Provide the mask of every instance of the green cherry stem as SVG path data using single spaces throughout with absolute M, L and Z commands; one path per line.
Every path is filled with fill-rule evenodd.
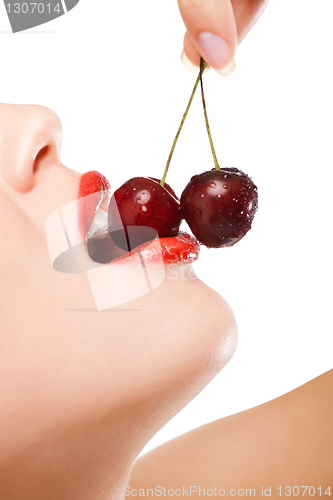
M 163 176 L 160 183 L 161 186 L 164 186 L 166 178 L 166 177 L 169 167 L 178 139 L 186 118 L 194 97 L 196 91 L 200 81 L 200 72 L 195 83 L 195 84 L 189 101 L 178 130 L 173 143 L 167 162 L 164 172 Z
M 213 143 L 209 125 L 206 107 L 204 93 L 202 77 L 202 75 L 207 66 L 207 64 L 201 57 L 200 62 L 200 72 L 199 74 L 201 86 L 201 91 L 203 108 L 204 112 L 207 131 L 210 143 L 210 145 L 215 165 L 215 170 L 220 170 L 215 151 Z

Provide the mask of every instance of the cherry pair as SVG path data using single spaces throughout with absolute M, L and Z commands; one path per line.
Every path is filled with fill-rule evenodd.
M 148 177 L 136 177 L 125 182 L 114 194 L 109 210 L 109 229 L 110 235 L 115 234 L 112 227 L 114 218 L 115 202 L 124 228 L 131 226 L 150 227 L 156 230 L 160 238 L 174 236 L 178 233 L 182 218 L 184 218 L 199 242 L 208 247 L 219 248 L 225 246 L 231 246 L 244 237 L 250 228 L 258 205 L 258 199 L 257 188 L 253 182 L 246 174 L 235 168 L 220 168 L 217 161 L 209 127 L 202 82 L 202 74 L 207 65 L 201 59 L 200 71 L 190 99 L 172 147 L 162 180 Z M 169 185 L 164 182 L 176 144 L 199 82 L 201 83 L 201 92 L 207 130 L 215 165 L 214 169 L 194 176 L 186 186 L 179 200 Z M 144 230 L 138 240 L 138 244 L 143 243 L 146 239 Z

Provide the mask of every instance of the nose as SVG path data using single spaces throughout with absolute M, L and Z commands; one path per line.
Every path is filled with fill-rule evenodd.
M 62 142 L 62 127 L 58 116 L 48 108 L 37 105 L 22 105 L 0 104 L 0 175 L 4 181 L 17 192 L 24 193 L 32 189 L 36 181 L 36 175 L 41 167 L 49 162 L 59 162 Z

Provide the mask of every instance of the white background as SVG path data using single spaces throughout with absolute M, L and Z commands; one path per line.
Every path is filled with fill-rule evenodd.
M 211 70 L 205 76 L 206 99 L 216 151 L 221 165 L 238 167 L 250 175 L 259 188 L 259 209 L 250 234 L 233 248 L 216 250 L 204 249 L 195 267 L 199 276 L 226 299 L 234 309 L 239 327 L 239 345 L 235 356 L 219 376 L 186 408 L 155 436 L 146 450 L 194 427 L 265 402 L 289 391 L 332 368 L 332 246 L 333 154 L 332 150 L 333 80 L 332 70 L 333 42 L 332 25 L 333 5 L 331 0 L 272 0 L 266 12 L 238 49 L 236 73 L 224 79 Z M 62 120 L 64 132 L 63 164 L 83 172 L 96 168 L 109 178 L 114 189 L 133 176 L 162 176 L 171 145 L 196 78 L 179 64 L 184 30 L 176 2 L 81 0 L 77 7 L 61 18 L 23 33 L 12 35 L 4 6 L 0 3 L 0 31 L 1 63 L 0 98 L 2 102 L 43 104 L 55 110 Z M 190 112 L 171 164 L 168 181 L 179 196 L 192 175 L 213 168 L 199 93 Z

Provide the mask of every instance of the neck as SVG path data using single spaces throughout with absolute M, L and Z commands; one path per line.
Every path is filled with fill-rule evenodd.
M 123 425 L 116 425 L 107 418 L 98 421 L 88 420 L 84 422 L 78 422 L 75 427 L 71 426 L 53 429 L 42 435 L 30 437 L 30 441 L 19 448 L 7 450 L 7 454 L 0 456 L 0 500 L 17 500 L 23 498 L 34 498 L 34 500 L 82 500 L 121 500 L 123 496 L 123 490 L 126 485 L 132 465 L 139 451 L 137 437 L 135 442 L 130 444 L 122 432 Z

